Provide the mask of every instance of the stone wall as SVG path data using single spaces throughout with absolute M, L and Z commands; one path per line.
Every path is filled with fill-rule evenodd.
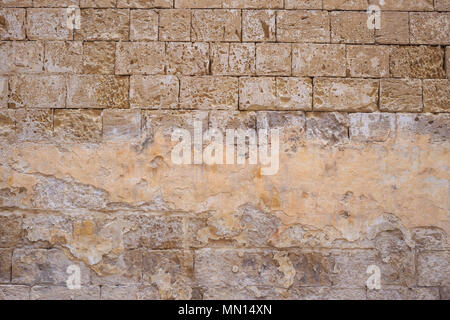
M 23 0 L 0 0 L 0 299 L 424 299 L 450 299 L 449 192 L 450 169 L 450 0 Z M 192 129 L 195 122 L 203 124 L 203 129 L 253 129 L 276 128 L 282 130 L 278 173 L 269 177 L 261 174 L 261 165 L 175 165 L 171 160 L 174 128 Z M 81 289 L 70 290 L 66 285 L 68 266 L 80 266 Z M 377 5 L 382 9 L 380 29 L 367 27 L 368 5 Z M 375 265 L 381 270 L 381 289 L 369 289 L 367 267 Z M 68 28 L 67 6 L 80 6 L 80 28 Z

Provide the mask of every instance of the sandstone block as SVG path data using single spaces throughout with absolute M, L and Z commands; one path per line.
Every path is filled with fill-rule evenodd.
M 8 109 L 0 109 L 0 137 L 6 141 L 10 143 L 14 142 L 16 140 L 15 125 L 15 121 L 14 110 Z M 1 198 L 5 198 L 7 199 L 2 199 L 1 203 L 5 204 L 9 203 L 10 198 L 9 200 L 8 198 L 9 194 L 8 189 L 4 189 L 6 194 Z
M 159 37 L 160 41 L 190 41 L 191 25 L 191 14 L 190 10 L 184 9 L 175 9 L 171 10 L 161 10 L 159 13 Z
M 83 8 L 112 8 L 116 6 L 116 0 L 80 0 L 80 7 Z
M 286 0 L 285 3 L 285 8 L 288 9 L 322 9 L 322 2 L 319 0 Z
M 389 56 L 390 50 L 388 46 L 352 46 L 347 46 L 347 73 L 351 77 L 375 77 L 380 78 L 389 76 Z
M 131 10 L 130 17 L 130 41 L 151 41 L 158 40 L 158 22 L 159 16 L 157 12 L 152 10 Z
M 177 77 L 173 76 L 131 76 L 130 83 L 130 104 L 132 108 L 155 109 L 176 109 L 178 105 L 179 81 Z
M 75 40 L 106 40 L 123 41 L 129 39 L 129 10 L 123 9 L 81 9 L 81 27 L 79 30 L 75 30 L 75 34 L 74 36 Z
M 140 134 L 141 124 L 141 117 L 140 110 L 116 110 L 108 109 L 103 111 L 103 135 L 104 139 L 117 141 L 118 140 L 127 141 L 130 139 L 136 138 Z
M 447 78 L 450 78 L 450 47 L 448 47 L 450 46 L 446 47 L 446 64 Z
M 66 9 L 54 8 L 35 8 L 27 10 L 27 27 L 26 25 L 28 39 L 33 40 L 71 40 L 73 36 L 73 32 L 67 25 L 67 16 Z
M 383 12 L 381 15 L 381 27 L 379 30 L 375 30 L 375 39 L 377 43 L 388 44 L 409 44 L 409 14 L 406 12 Z
M 380 85 L 380 110 L 388 112 L 421 112 L 423 108 L 422 93 L 422 84 L 421 80 L 413 79 L 382 79 Z
M 227 8 L 250 9 L 264 9 L 283 8 L 283 0 L 175 0 L 175 7 L 180 8 Z
M 428 137 L 432 143 L 440 143 L 444 141 L 447 141 L 450 135 L 450 128 L 449 124 L 450 118 L 450 114 L 446 113 L 438 114 L 426 114 L 402 113 L 397 115 L 397 128 L 399 139 L 409 140 L 414 139 L 411 135 L 412 132 L 416 135 Z
M 367 296 L 368 300 L 439 300 L 439 288 L 398 288 L 386 289 L 382 288 L 381 290 L 371 290 L 367 291 Z
M 32 7 L 32 0 L 0 0 L 0 7 Z
M 0 228 L 0 247 L 10 247 L 12 248 L 19 245 L 22 240 L 22 216 L 14 214 L 5 214 L 0 214 L 0 223 L 1 221 Z
M 36 7 L 61 7 L 78 6 L 79 0 L 34 0 L 33 4 L 35 8 Z
M 21 141 L 42 141 L 51 138 L 53 134 L 53 114 L 52 110 L 46 109 L 17 109 L 15 112 L 16 126 L 17 138 Z
M 0 300 L 29 300 L 29 293 L 30 289 L 28 286 L 12 285 L 0 285 Z
M 330 30 L 329 26 L 330 22 L 329 12 L 323 11 L 287 10 L 278 12 L 277 17 L 277 40 L 284 42 L 330 42 Z
M 55 110 L 54 117 L 54 133 L 57 138 L 63 140 L 70 142 L 91 143 L 100 141 L 102 133 L 102 125 L 101 110 L 66 109 Z
M 411 43 L 416 44 L 450 44 L 450 13 L 444 12 L 436 13 L 438 12 L 428 13 L 423 12 L 421 13 L 410 13 L 411 37 Z
M 173 0 L 117 0 L 117 7 L 120 8 L 171 8 Z
M 258 75 L 291 75 L 291 44 L 284 44 L 273 43 L 269 44 L 256 44 L 256 71 Z
M 315 111 L 331 111 L 364 112 L 372 112 L 377 110 L 378 96 L 378 81 L 367 79 L 362 80 L 346 79 L 338 79 L 316 78 L 314 81 L 314 102 L 313 107 Z
M 3 76 L 0 76 L 0 108 L 7 108 L 8 100 L 8 78 Z
M 351 1 L 345 0 L 323 0 L 323 9 L 328 10 L 367 10 L 368 6 L 367 0 L 349 0 Z
M 0 40 L 25 40 L 25 24 L 26 10 L 17 8 L 0 8 Z
M 209 47 L 208 43 L 180 43 L 172 42 L 167 44 L 166 50 L 167 68 L 167 74 L 192 75 L 205 75 L 209 73 Z
M 84 42 L 83 47 L 83 73 L 88 74 L 114 74 L 115 62 L 115 44 L 111 42 L 93 41 Z
M 440 47 L 424 46 L 400 46 L 392 48 L 390 62 L 390 72 L 392 77 L 419 78 L 441 78 L 445 77 L 445 72 L 443 64 L 444 58 L 444 52 Z
M 450 271 L 450 251 L 432 251 L 430 252 L 424 252 L 419 254 L 417 263 L 418 265 L 417 269 L 418 273 L 418 286 L 448 286 L 448 282 L 449 280 L 448 275 Z
M 44 46 L 42 42 L 34 41 L 25 42 L 13 41 L 0 41 L 0 58 L 3 62 L 0 66 L 0 73 L 8 74 L 13 73 L 35 73 L 43 71 Z
M 12 249 L 0 249 L 0 283 L 9 283 L 11 279 L 11 267 Z
M 65 286 L 32 286 L 30 294 L 30 300 L 100 300 L 100 286 L 82 286 L 81 289 L 75 289 L 73 290 L 69 289 Z
M 350 125 L 349 134 L 352 141 L 372 142 L 384 142 L 395 136 L 395 129 L 396 119 L 394 114 L 388 113 L 353 113 L 349 115 Z
M 360 44 L 373 43 L 375 39 L 374 30 L 370 30 L 367 26 L 367 16 L 366 12 L 331 12 L 331 43 L 347 43 Z
M 313 112 L 311 113 L 307 113 L 306 118 L 306 138 L 309 140 L 316 141 L 322 144 L 335 144 L 348 141 L 349 120 L 348 115 L 344 113 L 324 112 Z
M 118 286 L 106 285 L 101 287 L 101 299 L 104 300 L 155 300 L 159 298 L 159 294 L 156 286 L 134 285 L 120 285 Z
M 165 67 L 165 45 L 161 42 L 124 42 L 116 44 L 116 74 L 122 75 L 131 74 L 163 74 Z
M 435 10 L 438 11 L 450 11 L 450 1 L 448 0 L 436 0 L 435 3 Z
M 44 64 L 46 72 L 65 73 L 81 73 L 83 70 L 83 46 L 82 42 L 78 41 L 53 41 L 45 43 L 45 55 Z
M 275 33 L 276 29 L 275 28 L 276 22 L 275 11 L 271 10 L 244 10 L 242 14 L 243 16 L 243 30 L 242 41 L 253 41 L 257 42 L 270 41 L 275 41 L 276 39 Z
M 424 111 L 427 112 L 450 112 L 450 80 L 446 79 L 441 80 L 424 80 L 423 85 Z
M 323 76 L 337 76 L 344 77 L 346 74 L 346 50 L 345 45 L 331 44 L 293 44 L 292 61 L 292 72 L 294 76 L 308 76 L 312 77 Z
M 251 75 L 255 74 L 256 66 L 255 55 L 256 49 L 255 44 L 251 43 L 213 43 L 211 46 L 211 71 L 213 75 L 233 75 L 237 76 L 244 75 Z
M 241 41 L 241 14 L 239 10 L 223 10 L 194 10 L 192 13 L 192 41 Z

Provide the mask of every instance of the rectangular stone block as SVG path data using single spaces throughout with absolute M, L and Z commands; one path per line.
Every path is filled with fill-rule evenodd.
M 368 16 L 366 12 L 351 12 L 340 11 L 331 13 L 331 43 L 340 43 L 361 44 L 374 43 L 375 37 L 374 30 L 370 30 L 367 26 L 367 22 Z
M 314 100 L 313 109 L 316 111 L 333 111 L 356 112 L 373 112 L 377 110 L 378 98 L 378 81 L 369 79 L 338 79 L 316 78 L 314 80 Z
M 15 123 L 14 110 L 10 109 L 0 109 L 0 137 L 6 141 L 6 142 L 11 143 L 15 141 L 16 139 L 15 127 Z M 6 191 L 5 195 L 0 198 L 0 202 L 4 205 L 10 204 L 11 199 L 13 204 L 15 202 L 9 191 L 12 190 L 7 188 L 4 190 Z M 19 195 L 21 193 L 19 189 L 18 191 Z
M 277 105 L 277 110 L 295 110 L 308 111 L 312 110 L 312 80 L 309 78 L 283 77 L 281 78 L 276 78 Z
M 32 0 L 0 0 L 0 7 L 32 7 Z
M 389 58 L 390 48 L 387 46 L 369 46 L 351 45 L 347 47 L 347 74 L 351 77 L 369 77 L 380 78 L 389 76 Z
M 386 44 L 409 44 L 409 14 L 406 12 L 382 12 L 381 17 L 381 28 L 375 31 L 375 39 L 377 43 Z
M 379 290 L 367 290 L 367 299 L 370 300 L 439 300 L 439 288 L 406 288 L 400 287 L 398 288 L 382 288 Z
M 30 289 L 28 286 L 14 285 L 0 285 L 0 300 L 29 300 L 29 293 Z
M 129 10 L 123 9 L 81 9 L 81 22 L 80 29 L 75 29 L 74 40 L 103 40 L 124 41 L 129 39 Z
M 43 71 L 44 45 L 42 42 L 34 41 L 30 41 L 24 42 L 20 41 L 0 41 L 0 58 L 2 62 L 0 65 L 0 73 L 4 74 L 19 73 L 35 73 Z
M 57 139 L 67 142 L 72 143 L 72 142 L 87 143 L 99 142 L 101 140 L 102 132 L 102 121 L 101 110 L 81 109 L 61 109 L 59 110 L 55 110 L 54 115 L 54 134 Z
M 266 9 L 283 8 L 283 0 L 175 0 L 175 7 L 180 8 L 226 8 L 249 9 Z
M 116 286 L 112 285 L 105 285 L 101 287 L 101 299 L 104 300 L 155 300 L 159 298 L 159 294 L 158 290 L 155 286 L 149 285 L 132 285 L 120 285 Z
M 168 42 L 166 48 L 167 70 L 167 74 L 186 75 L 205 75 L 209 73 L 209 43 L 186 43 Z
M 221 77 L 205 76 L 203 77 L 182 77 L 180 80 L 180 108 L 185 109 L 214 110 L 238 110 L 238 78 L 232 77 Z
M 132 108 L 155 109 L 174 109 L 178 108 L 179 81 L 177 77 L 173 76 L 131 76 L 130 81 L 130 103 Z
M 416 44 L 432 44 L 441 45 L 450 44 L 450 12 L 439 12 L 427 13 L 423 12 L 421 13 L 410 13 L 410 21 L 411 43 Z
M 417 79 L 382 79 L 380 85 L 380 110 L 388 112 L 421 112 L 423 108 L 422 89 L 422 81 Z
M 405 0 L 384 0 L 384 4 L 382 6 L 382 10 L 391 11 L 433 11 L 433 0 L 419 0 L 415 1 Z M 380 4 L 378 0 L 369 0 L 369 4 L 374 5 L 378 5 Z
M 171 8 L 173 0 L 117 0 L 117 7 L 120 8 Z
M 97 41 L 89 41 L 83 43 L 83 73 L 88 74 L 114 74 L 115 68 L 115 42 Z
M 320 0 L 286 0 L 285 3 L 285 9 L 322 9 L 322 1 Z
M 10 94 L 8 104 L 10 108 L 45 108 L 47 109 L 62 108 L 66 107 L 66 85 L 64 76 L 56 75 L 16 75 L 10 77 L 9 82 Z
M 368 0 L 323 0 L 323 9 L 326 10 L 367 10 L 368 6 Z
M 350 126 L 349 131 L 349 136 L 352 141 L 369 142 L 383 142 L 387 141 L 395 136 L 396 117 L 395 114 L 387 113 L 351 113 L 349 116 L 349 122 Z
M 45 58 L 44 63 L 45 71 L 55 73 L 82 73 L 83 69 L 83 43 L 80 41 L 50 41 L 45 43 Z
M 214 10 L 196 10 L 192 11 L 192 41 L 241 41 L 241 14 L 239 10 L 227 10 L 218 9 Z
M 16 125 L 16 129 L 17 137 L 19 141 L 43 141 L 52 137 L 53 133 L 53 114 L 52 110 L 48 109 L 17 109 L 15 112 Z
M 80 7 L 83 8 L 112 8 L 116 6 L 116 0 L 80 0 Z
M 435 113 L 440 112 L 450 112 L 450 79 L 445 79 L 441 80 L 423 80 L 423 88 L 424 112 L 431 112 Z
M 8 104 L 8 77 L 2 76 L 0 76 L 0 108 L 7 108 Z
M 291 75 L 291 50 L 292 52 L 291 44 L 274 43 L 266 44 L 256 44 L 256 73 L 259 75 Z
M 256 60 L 255 62 L 256 49 L 255 44 L 251 43 L 211 43 L 211 73 L 214 75 L 232 75 L 236 76 L 247 75 L 254 75 L 256 71 Z
M 444 51 L 441 47 L 427 46 L 399 46 L 397 47 L 393 47 L 391 51 L 390 64 L 390 71 L 391 77 L 402 78 L 428 78 L 432 79 L 437 78 L 445 78 L 445 72 L 443 63 L 444 61 Z
M 12 249 L 0 249 L 0 283 L 10 283 L 11 277 L 11 265 L 12 253 Z
M 272 41 L 276 41 L 276 34 L 275 36 L 276 28 L 276 15 L 275 11 L 271 10 L 244 10 L 242 13 L 243 26 L 242 27 L 243 31 L 242 38 L 243 41 L 253 41 L 257 42 Z
M 35 7 L 61 7 L 78 6 L 79 2 L 79 0 L 34 0 L 33 5 Z
M 190 41 L 191 31 L 191 11 L 186 9 L 173 9 L 171 10 L 161 10 L 159 13 L 159 37 L 160 41 Z
M 277 21 L 276 25 L 277 31 L 277 41 L 286 42 L 330 42 L 330 18 L 328 12 L 324 11 L 284 10 L 286 11 L 279 11 L 277 15 Z
M 27 24 L 26 26 L 28 39 L 33 40 L 71 40 L 73 36 L 73 31 L 67 25 L 67 14 L 66 9 L 58 8 L 34 8 L 32 9 L 27 9 Z
M 158 22 L 159 16 L 157 12 L 153 10 L 131 10 L 130 15 L 130 41 L 153 41 L 158 40 Z
M 150 75 L 157 74 L 164 74 L 165 66 L 165 46 L 163 42 L 121 42 L 116 44 L 116 74 L 122 75 L 135 74 L 146 74 Z
M 17 8 L 0 8 L 0 40 L 25 40 L 25 24 L 26 10 Z
M 326 145 L 331 145 L 344 142 L 348 142 L 348 135 L 349 121 L 347 113 L 331 112 L 312 112 L 306 114 L 306 138 L 311 141 Z
M 65 286 L 32 286 L 30 293 L 30 300 L 94 300 L 100 300 L 100 286 L 92 286 L 86 285 L 81 287 L 80 289 L 72 290 L 68 288 L 64 285 Z
M 129 108 L 128 94 L 129 88 L 129 78 L 121 76 L 99 75 L 70 75 L 67 80 L 67 108 Z
M 417 267 L 418 277 L 418 286 L 448 286 L 449 282 L 448 276 L 450 273 L 450 253 L 447 249 L 446 251 L 433 251 L 420 253 L 418 257 Z
M 435 3 L 435 10 L 438 11 L 450 11 L 450 1 L 448 0 L 436 0 Z
M 139 109 L 127 110 L 108 109 L 103 111 L 103 139 L 110 141 L 128 141 L 139 136 L 141 128 L 141 114 Z
M 333 44 L 293 44 L 292 73 L 295 76 L 307 76 L 311 77 L 324 76 L 328 76 L 345 77 L 346 73 L 346 50 L 345 45 Z

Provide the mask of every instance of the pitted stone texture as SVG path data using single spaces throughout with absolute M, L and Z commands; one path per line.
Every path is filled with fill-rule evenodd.
M 450 46 L 446 47 L 446 64 L 447 74 L 447 78 L 450 78 L 450 47 L 448 47 Z
M 0 40 L 25 40 L 25 21 L 26 13 L 25 9 L 11 8 L 0 8 Z
M 14 285 L 0 285 L 0 300 L 29 300 L 29 295 L 30 289 L 28 286 Z
M 167 74 L 186 75 L 205 75 L 209 73 L 209 44 L 200 42 L 194 43 L 183 43 L 169 42 L 166 48 L 167 70 Z
M 171 8 L 172 6 L 173 0 L 117 0 L 117 7 L 120 8 Z
M 260 9 L 264 9 L 283 8 L 283 0 L 175 0 L 175 7 L 180 8 L 233 8 Z
M 392 77 L 417 78 L 442 78 L 445 76 L 445 72 L 443 63 L 444 59 L 444 51 L 440 47 L 428 46 L 401 46 L 392 48 L 390 62 L 390 72 Z
M 248 75 L 254 75 L 256 71 L 255 51 L 256 49 L 255 44 L 251 43 L 211 43 L 211 72 L 215 75 L 231 75 L 235 76 Z
M 0 76 L 0 108 L 7 108 L 8 100 L 8 77 Z
M 448 0 L 436 0 L 435 3 L 435 9 L 438 11 L 450 11 L 450 1 Z
M 175 9 L 171 10 L 163 10 L 159 11 L 159 37 L 160 41 L 190 41 L 191 31 L 191 14 L 190 10 L 184 9 Z
M 100 142 L 102 131 L 102 123 L 101 110 L 71 109 L 66 110 L 55 110 L 54 117 L 54 132 L 56 137 L 61 140 L 69 142 Z
M 241 12 L 238 10 L 194 10 L 192 13 L 192 28 L 191 32 L 192 36 L 192 41 L 241 41 Z
M 32 7 L 32 0 L 0 0 L 0 7 Z
M 347 46 L 347 74 L 351 77 L 366 77 L 381 78 L 389 76 L 389 56 L 390 50 L 388 46 L 355 46 Z
M 446 80 L 423 80 L 423 88 L 424 110 L 426 112 L 450 112 L 450 80 L 444 79 Z
M 100 300 L 100 286 L 82 286 L 81 289 L 77 289 L 73 290 L 69 289 L 65 286 L 32 286 L 30 294 L 30 300 Z
M 269 44 L 256 44 L 256 71 L 258 75 L 291 75 L 291 44 L 286 44 L 273 43 Z
M 90 41 L 88 42 L 84 42 L 83 47 L 83 73 L 88 74 L 114 74 L 115 62 L 115 44 L 110 42 L 94 41 Z
M 219 77 L 205 76 L 203 77 L 182 77 L 180 80 L 180 108 L 185 109 L 214 110 L 238 110 L 238 79 L 234 77 Z
M 323 9 L 328 10 L 367 10 L 368 5 L 367 0 L 323 0 Z
M 436 12 L 432 13 L 410 13 L 411 35 L 411 43 L 418 44 L 450 44 L 450 13 L 439 13 Z
M 275 41 L 276 37 L 275 33 L 276 31 L 275 27 L 276 23 L 275 12 L 274 10 L 265 10 L 261 11 L 257 10 L 244 10 L 242 14 L 243 16 L 243 30 L 242 41 L 253 41 L 257 42 L 270 41 Z
M 15 119 L 14 110 L 8 109 L 0 109 L 0 137 L 4 138 L 8 143 L 12 143 L 16 140 L 15 123 Z
M 439 288 L 406 288 L 400 287 L 398 288 L 386 289 L 382 288 L 381 290 L 367 290 L 367 296 L 368 300 L 439 300 Z
M 8 74 L 17 73 L 37 73 L 43 71 L 44 47 L 44 43 L 37 41 L 30 42 L 14 41 L 0 41 L 0 58 L 2 62 L 0 66 L 0 73 Z
M 349 132 L 351 140 L 361 141 L 380 142 L 384 142 L 395 136 L 395 126 L 396 120 L 394 114 L 384 113 L 355 113 L 349 115 L 350 123 L 350 128 Z
M 135 138 L 140 135 L 141 125 L 141 117 L 140 110 L 116 110 L 108 109 L 103 111 L 103 135 L 104 139 L 109 140 L 127 140 Z
M 64 108 L 66 105 L 66 85 L 64 76 L 54 75 L 18 75 L 16 76 L 11 76 L 9 80 L 10 94 L 8 103 L 10 108 L 44 108 L 48 109 L 53 108 Z
M 31 40 L 71 40 L 73 36 L 73 31 L 67 27 L 67 16 L 66 9 L 52 8 L 35 8 L 27 10 L 27 37 Z
M 381 28 L 375 30 L 375 38 L 377 43 L 386 44 L 409 44 L 409 14 L 406 12 L 382 12 L 381 17 Z
M 158 291 L 156 285 L 149 286 L 141 285 L 122 285 L 114 286 L 110 285 L 106 285 L 101 287 L 101 299 L 104 300 L 155 300 L 159 298 Z
M 179 79 L 174 76 L 164 76 L 131 76 L 130 83 L 130 104 L 132 108 L 153 109 L 174 109 L 178 108 Z
M 79 30 L 75 30 L 74 36 L 75 40 L 105 40 L 124 41 L 129 39 L 129 10 L 121 9 L 83 9 L 81 12 L 81 27 Z
M 406 140 L 413 139 L 411 133 L 423 135 L 429 138 L 431 141 L 439 143 L 448 140 L 450 136 L 450 114 L 444 113 L 435 115 L 429 114 L 404 114 L 402 113 L 397 115 L 397 129 L 399 138 L 406 139 Z
M 44 67 L 47 72 L 62 73 L 82 73 L 83 69 L 82 62 L 83 64 L 83 45 L 81 41 L 53 41 L 51 42 L 46 42 L 45 47 L 45 54 Z
M 157 12 L 152 10 L 131 10 L 130 17 L 130 41 L 154 41 L 158 39 L 158 22 L 159 16 Z
M 423 110 L 422 91 L 422 81 L 417 79 L 383 79 L 380 83 L 380 110 L 388 112 L 420 112 Z
M 17 138 L 22 141 L 43 141 L 51 138 L 53 134 L 53 114 L 52 110 L 24 109 L 19 109 L 15 111 L 16 126 Z
M 33 3 L 34 7 L 61 7 L 78 6 L 79 0 L 34 0 Z
M 318 0 L 286 0 L 285 3 L 285 8 L 288 9 L 322 9 L 322 1 Z
M 22 240 L 22 216 L 15 214 L 2 213 L 0 216 L 0 235 L 1 233 L 0 240 L 0 247 L 4 248 L 13 247 L 20 245 Z M 3 193 L 8 193 L 8 190 L 2 189 L 1 191 L 3 199 Z
M 308 140 L 318 141 L 323 144 L 335 144 L 348 141 L 349 119 L 347 114 L 342 113 L 320 112 L 315 112 L 313 113 L 307 113 L 306 120 L 306 136 Z M 292 228 L 292 232 L 295 232 L 296 228 Z M 306 232 L 303 230 L 298 230 L 302 233 Z M 293 241 L 294 236 L 288 241 Z
M 116 0 L 80 0 L 80 7 L 83 8 L 89 8 L 93 7 L 98 8 L 111 8 L 116 6 Z
M 365 80 L 343 79 L 338 79 L 316 78 L 314 81 L 314 103 L 313 108 L 317 111 L 371 112 L 377 111 L 378 95 L 378 88 L 379 84 L 377 80 L 363 79 Z
M 9 283 L 11 279 L 11 267 L 12 249 L 0 249 L 0 283 Z
M 156 74 L 163 74 L 165 69 L 165 47 L 163 42 L 123 42 L 116 45 L 116 74 L 122 75 L 133 74 L 147 74 L 151 75 Z
M 419 0 L 415 1 L 403 0 L 385 0 L 382 6 L 382 10 L 391 11 L 433 11 L 433 0 Z M 369 0 L 369 4 L 379 5 L 379 0 Z
M 346 74 L 346 50 L 345 45 L 333 44 L 293 44 L 292 61 L 292 72 L 294 76 L 309 76 L 313 77 L 322 76 L 331 76 L 344 77 Z
M 129 78 L 127 77 L 104 75 L 74 75 L 68 77 L 67 84 L 67 108 L 128 108 L 129 106 L 128 98 L 129 86 Z
M 277 16 L 277 21 L 276 25 L 277 29 L 277 40 L 283 42 L 330 42 L 330 18 L 328 12 L 322 11 L 309 11 L 297 10 L 291 11 L 285 10 L 287 11 L 280 11 Z
M 450 272 L 450 251 L 432 251 L 430 252 L 424 252 L 419 254 L 418 259 L 418 286 L 449 286 L 449 280 L 448 276 Z
M 373 43 L 375 39 L 374 30 L 370 30 L 367 26 L 367 16 L 366 12 L 347 12 L 344 11 L 340 12 L 331 12 L 331 43 L 341 43 L 360 44 Z

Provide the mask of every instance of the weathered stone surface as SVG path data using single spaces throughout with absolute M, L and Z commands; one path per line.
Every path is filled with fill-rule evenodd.
M 328 10 L 367 10 L 367 0 L 323 0 L 323 9 Z
M 389 58 L 390 48 L 387 46 L 352 46 L 346 46 L 347 52 L 347 74 L 351 77 L 366 77 L 381 78 L 389 76 Z
M 316 78 L 314 81 L 314 103 L 313 108 L 317 111 L 327 111 L 372 112 L 377 110 L 378 94 L 378 81 L 367 79 L 363 80 L 343 79 L 345 80 L 338 79 Z
M 411 13 L 410 17 L 411 33 L 411 43 L 418 44 L 450 44 L 450 13 L 435 13 Z
M 292 49 L 290 44 L 269 44 L 256 44 L 256 71 L 258 75 L 291 75 L 291 53 Z
M 0 300 L 28 300 L 29 298 L 29 293 L 30 289 L 28 286 L 12 285 L 0 285 Z
M 175 9 L 171 10 L 161 10 L 159 13 L 159 39 L 162 41 L 190 41 L 191 31 L 191 14 L 190 10 L 182 9 Z
M 15 121 L 14 110 L 8 109 L 0 109 L 0 136 L 8 142 L 12 142 L 16 139 L 15 126 Z
M 158 22 L 159 16 L 157 12 L 152 10 L 132 10 L 130 13 L 130 41 L 153 41 L 158 39 Z
M 241 14 L 239 10 L 194 10 L 192 13 L 192 41 L 241 41 Z
M 213 75 L 233 75 L 237 76 L 246 75 L 253 75 L 256 71 L 256 61 L 255 57 L 256 48 L 254 43 L 215 43 L 211 45 L 211 71 Z
M 2 41 L 0 44 L 0 56 L 3 63 L 0 66 L 0 72 L 5 74 L 18 73 L 35 73 L 43 71 L 44 46 L 42 42 L 34 41 L 25 42 L 19 41 Z
M 238 110 L 238 79 L 233 77 L 219 77 L 205 76 L 203 77 L 181 77 L 180 82 L 180 108 L 185 109 L 212 110 Z
M 129 88 L 129 78 L 127 77 L 103 75 L 74 75 L 67 78 L 67 108 L 128 108 L 129 106 L 128 96 Z
M 156 285 L 151 286 L 139 285 L 122 285 L 118 286 L 106 285 L 101 287 L 101 299 L 104 300 L 155 300 L 159 298 L 158 291 Z
M 165 50 L 164 43 L 154 42 L 124 42 L 122 43 L 118 43 L 116 49 L 116 74 L 124 75 L 129 74 L 163 74 L 165 67 Z
M 364 12 L 347 12 L 332 12 L 330 17 L 331 21 L 331 42 L 334 43 L 373 43 L 375 39 L 374 32 L 367 27 L 367 14 Z
M 92 41 L 84 42 L 83 47 L 83 73 L 88 74 L 114 74 L 115 62 L 115 44 L 110 42 Z
M 120 8 L 168 8 L 172 7 L 172 4 L 173 0 L 117 0 L 117 7 Z
M 36 7 L 68 7 L 72 5 L 78 5 L 79 0 L 34 0 L 33 4 L 35 8 Z
M 21 40 L 25 39 L 25 19 L 26 13 L 25 9 L 11 8 L 0 8 L 0 40 Z
M 23 109 L 19 109 L 15 111 L 16 128 L 17 138 L 22 141 L 42 141 L 51 138 L 53 131 L 53 114 L 52 110 Z
M 52 8 L 36 8 L 36 9 L 27 9 L 27 21 L 26 26 L 28 39 L 33 40 L 71 40 L 73 36 L 73 31 L 67 27 L 67 16 L 66 9 Z
M 179 80 L 174 76 L 131 76 L 130 81 L 130 104 L 132 108 L 155 109 L 174 109 L 178 107 Z
M 74 35 L 75 40 L 111 40 L 118 41 L 129 40 L 129 10 L 121 9 L 83 9 L 81 12 L 81 27 L 79 30 L 75 30 Z
M 7 108 L 8 102 L 8 78 L 3 76 L 0 76 L 0 108 Z
M 386 289 L 376 290 L 367 290 L 367 298 L 370 300 L 439 300 L 439 288 L 405 288 L 401 287 L 399 288 Z
M 418 286 L 448 286 L 449 279 L 448 275 L 450 271 L 450 251 L 432 251 L 430 252 L 424 252 L 419 254 L 417 263 L 418 281 Z
M 104 139 L 109 140 L 128 140 L 136 137 L 140 135 L 141 125 L 141 115 L 140 110 L 134 109 L 130 110 L 103 110 L 103 135 Z
M 0 7 L 32 7 L 32 0 L 0 0 Z
M 422 46 L 401 46 L 392 48 L 390 60 L 390 72 L 392 77 L 421 78 L 443 78 L 445 74 L 443 63 L 444 52 L 440 47 Z
M 398 114 L 397 119 L 397 125 L 398 135 L 403 139 L 411 139 L 411 133 L 423 135 L 425 138 L 435 142 L 440 142 L 447 141 L 450 134 L 450 127 L 448 123 L 450 116 L 449 114 L 440 114 L 436 115 L 424 114 Z
M 11 267 L 12 249 L 0 249 L 0 283 L 9 283 L 11 279 Z
M 421 80 L 413 79 L 390 79 L 392 80 L 383 79 L 380 83 L 380 110 L 388 112 L 421 112 L 423 109 L 422 88 L 422 84 Z
M 450 11 L 450 2 L 447 0 L 436 0 L 435 3 L 435 9 L 438 11 Z
M 182 8 L 237 8 L 258 9 L 262 9 L 283 8 L 283 0 L 175 0 L 175 6 Z
M 43 108 L 47 109 L 54 108 L 64 108 L 66 105 L 66 85 L 64 76 L 54 75 L 20 75 L 10 76 L 9 83 L 10 92 L 8 104 L 10 108 Z
M 447 74 L 447 78 L 450 78 L 450 47 L 448 47 L 450 46 L 446 47 L 446 64 Z
M 286 0 L 285 3 L 285 8 L 288 9 L 322 9 L 322 2 L 319 0 Z
M 364 141 L 368 141 L 383 142 L 389 139 L 394 137 L 395 133 L 395 124 L 396 120 L 394 114 L 384 113 L 374 113 L 370 114 L 360 113 L 349 114 L 350 126 L 350 131 L 349 129 L 350 138 L 354 140 Z
M 450 80 L 423 80 L 423 88 L 424 110 L 426 112 L 450 112 Z
M 306 119 L 306 135 L 307 139 L 326 144 L 334 144 L 347 141 L 349 137 L 349 121 L 348 114 L 324 112 L 317 112 L 313 113 L 308 113 Z M 295 239 L 295 237 L 292 233 L 288 241 Z M 295 232 L 295 228 L 293 228 L 291 232 Z M 302 233 L 306 232 L 302 230 L 298 230 Z
M 45 47 L 45 52 L 44 67 L 47 72 L 62 73 L 81 73 L 83 70 L 83 46 L 82 42 L 78 41 L 74 42 L 70 41 L 54 41 L 50 42 L 46 42 Z
M 167 70 L 167 74 L 188 75 L 204 75 L 208 74 L 209 68 L 209 45 L 206 43 L 180 43 L 172 42 L 167 44 L 166 48 Z
M 101 110 L 66 109 L 62 110 L 55 110 L 54 115 L 54 133 L 57 138 L 69 142 L 97 142 L 101 139 L 102 131 L 102 123 Z
M 89 8 L 93 7 L 98 8 L 104 8 L 115 7 L 116 5 L 116 0 L 80 0 L 80 7 L 83 8 Z
M 385 0 L 385 1 L 382 7 L 383 10 L 408 11 L 433 11 L 433 0 L 420 0 L 416 1 L 402 0 Z M 374 4 L 378 5 L 380 3 L 376 0 L 368 0 L 370 4 Z
M 30 293 L 30 300 L 100 300 L 100 286 L 83 286 L 79 289 L 70 290 L 65 286 L 32 286 Z
M 381 28 L 375 31 L 375 38 L 377 43 L 388 44 L 409 44 L 409 14 L 406 12 L 383 12 L 381 15 Z
M 257 42 L 268 41 L 275 41 L 276 39 L 275 33 L 276 31 L 275 27 L 276 23 L 275 11 L 271 10 L 266 10 L 262 11 L 256 10 L 246 10 L 242 12 L 243 18 L 243 27 L 242 41 L 253 41 Z
M 294 76 L 346 76 L 346 52 L 345 45 L 329 44 L 294 44 L 292 54 L 292 72 Z
M 288 10 L 278 12 L 276 25 L 277 31 L 277 40 L 284 42 L 326 42 L 330 41 L 330 31 L 329 27 L 330 23 L 330 18 L 327 11 L 305 11 L 301 10 L 295 11 L 286 11 Z

